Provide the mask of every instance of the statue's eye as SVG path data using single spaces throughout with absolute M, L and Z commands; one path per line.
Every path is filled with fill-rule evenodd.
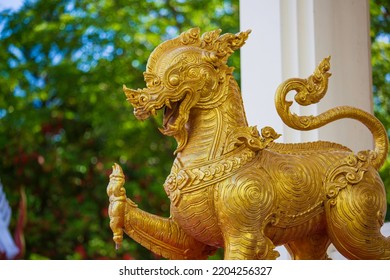
M 171 84 L 173 86 L 177 86 L 179 84 L 180 80 L 179 76 L 177 75 L 171 75 L 169 78 L 169 84 Z
M 147 77 L 149 78 L 145 79 L 146 85 L 148 88 L 155 87 L 159 86 L 161 83 L 161 81 L 159 77 L 155 77 L 151 78 Z
M 139 101 L 139 105 L 141 105 L 141 106 L 148 102 L 149 99 L 148 96 L 147 96 L 143 94 L 141 96 L 140 94 Z

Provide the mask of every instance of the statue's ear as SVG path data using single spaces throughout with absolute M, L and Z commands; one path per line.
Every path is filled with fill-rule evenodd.
M 242 47 L 245 43 L 251 32 L 251 30 L 247 30 L 247 31 L 236 33 L 238 34 L 232 34 L 228 33 L 223 35 L 218 39 L 221 43 L 221 47 L 225 47 L 229 49 L 233 52 L 238 49 Z
M 214 64 L 216 63 L 216 59 L 219 59 L 222 63 L 226 63 L 231 54 L 236 50 L 242 47 L 245 43 L 251 31 L 249 30 L 235 34 L 227 33 L 219 37 L 217 36 L 220 34 L 220 30 L 215 30 L 206 33 L 202 35 L 201 42 L 201 48 L 205 50 L 208 54 L 206 55 L 208 60 Z
M 213 67 L 219 68 L 220 65 L 225 63 L 223 63 L 223 62 L 214 51 L 203 51 L 202 53 L 202 57 L 203 61 L 207 62 L 213 65 L 215 66 Z

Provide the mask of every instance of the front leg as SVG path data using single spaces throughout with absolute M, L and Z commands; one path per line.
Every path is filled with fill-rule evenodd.
M 113 168 L 113 172 L 110 176 L 110 182 L 107 188 L 107 193 L 110 200 L 109 214 L 110 218 L 110 226 L 114 234 L 113 238 L 118 248 L 123 240 L 123 231 L 134 240 L 154 253 L 169 259 L 205 259 L 214 251 L 212 247 L 206 245 L 198 241 L 186 234 L 172 218 L 163 218 L 146 212 L 138 208 L 136 204 L 127 197 L 123 186 L 125 182 L 123 172 L 119 165 L 115 164 Z
M 279 256 L 272 241 L 264 234 L 264 228 L 267 223 L 267 217 L 271 210 L 274 198 L 274 194 L 267 185 L 269 181 L 268 175 L 263 170 L 249 170 L 236 175 L 218 186 L 218 197 L 216 205 L 220 228 L 223 235 L 225 252 L 224 259 L 238 259 L 242 260 L 255 259 L 275 259 Z

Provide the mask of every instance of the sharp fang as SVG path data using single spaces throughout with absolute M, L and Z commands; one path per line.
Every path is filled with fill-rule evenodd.
M 151 110 L 151 114 L 155 116 L 157 115 L 156 110 L 154 108 Z
M 172 109 L 172 107 L 169 99 L 168 98 L 165 102 L 165 105 L 170 109 Z

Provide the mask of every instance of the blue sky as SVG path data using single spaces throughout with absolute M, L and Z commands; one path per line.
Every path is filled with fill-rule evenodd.
M 22 5 L 24 0 L 0 0 L 0 11 L 5 9 L 9 9 L 16 10 Z

